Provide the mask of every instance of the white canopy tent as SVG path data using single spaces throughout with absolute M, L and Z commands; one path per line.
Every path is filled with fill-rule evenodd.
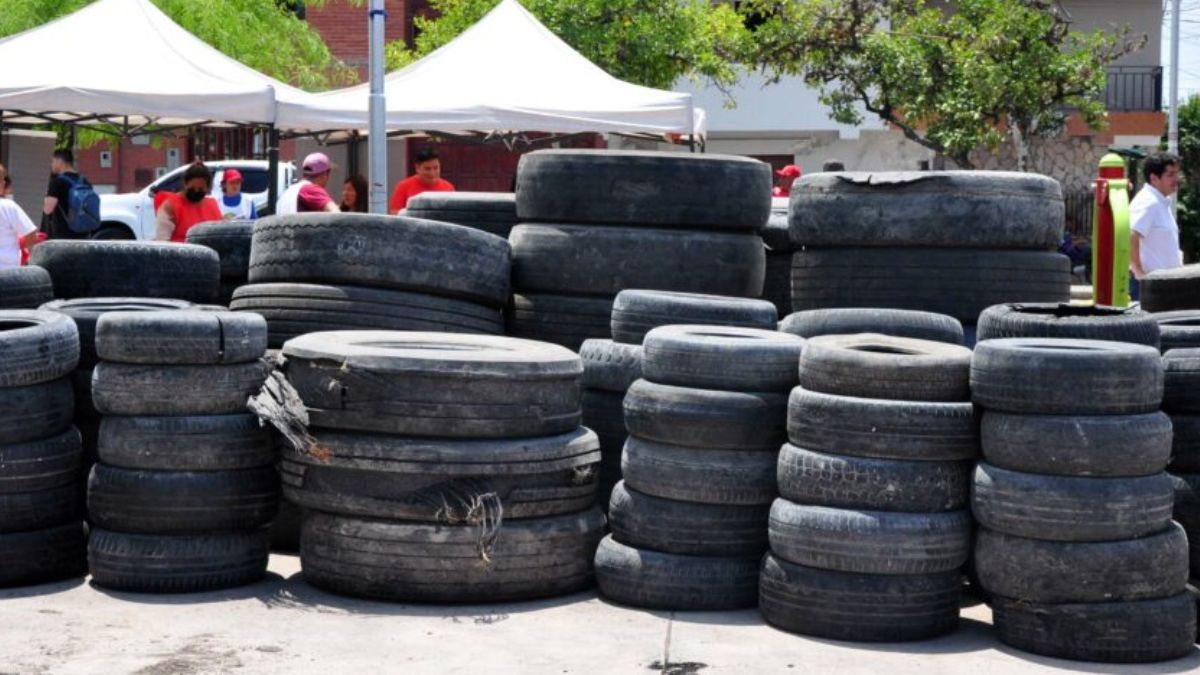
M 587 60 L 544 26 L 515 0 L 504 0 L 485 17 L 448 44 L 407 67 L 386 76 L 387 128 L 392 131 L 482 132 L 533 131 L 553 133 L 607 132 L 646 135 L 703 135 L 703 113 L 694 109 L 691 94 L 658 90 L 621 81 Z M 283 130 L 312 133 L 368 128 L 368 87 L 363 85 L 316 95 L 306 100 L 280 101 L 277 124 Z

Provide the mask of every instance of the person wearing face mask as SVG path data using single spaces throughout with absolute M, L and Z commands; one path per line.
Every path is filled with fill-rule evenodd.
M 211 198 L 212 176 L 207 167 L 201 162 L 195 162 L 186 169 L 183 178 L 184 182 L 182 192 L 170 196 L 163 202 L 158 211 L 156 219 L 156 240 L 162 241 L 185 242 L 188 229 L 195 225 L 204 222 L 222 220 L 222 213 L 215 199 Z

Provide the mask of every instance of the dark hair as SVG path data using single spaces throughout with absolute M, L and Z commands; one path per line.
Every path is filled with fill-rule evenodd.
M 433 148 L 423 148 L 417 152 L 415 159 L 415 164 L 419 165 L 434 159 L 439 159 L 440 156 L 437 150 Z
M 341 210 L 352 212 L 365 213 L 369 211 L 369 187 L 364 177 L 358 173 L 345 179 L 344 183 L 350 184 L 354 187 L 356 195 L 355 202 L 347 207 L 345 203 L 340 204 Z
M 53 152 L 52 157 L 60 160 L 67 164 L 72 165 L 74 164 L 74 155 L 72 150 L 68 149 L 58 149 Z
M 839 172 L 845 170 L 845 166 L 840 160 L 830 159 L 824 162 L 822 169 L 823 172 Z
M 185 184 L 191 180 L 199 178 L 204 180 L 208 185 L 210 189 L 212 185 L 212 177 L 211 173 L 204 163 L 197 161 L 188 166 L 183 175 L 183 181 Z
M 1168 168 L 1172 166 L 1178 167 L 1180 162 L 1179 157 L 1173 154 L 1165 152 L 1157 152 L 1145 157 L 1143 168 L 1143 173 L 1145 181 L 1149 184 L 1151 176 L 1161 178 Z

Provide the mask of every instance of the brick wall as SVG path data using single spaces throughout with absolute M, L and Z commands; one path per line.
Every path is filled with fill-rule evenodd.
M 349 65 L 358 68 L 360 77 L 364 82 L 368 75 L 369 39 L 367 3 L 354 7 L 341 0 L 332 0 L 322 8 L 308 8 L 306 15 L 308 23 L 319 32 L 333 54 Z M 386 0 L 385 7 L 388 14 L 385 33 L 387 43 L 402 39 L 408 41 L 412 38 L 411 20 L 414 15 L 428 10 L 428 3 L 424 0 Z

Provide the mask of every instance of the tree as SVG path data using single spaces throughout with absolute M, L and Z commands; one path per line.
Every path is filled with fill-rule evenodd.
M 775 80 L 785 75 L 798 75 L 819 92 L 833 119 L 846 124 L 863 124 L 865 110 L 902 131 L 908 139 L 950 158 L 963 168 L 973 168 L 970 153 L 981 146 L 994 150 L 1007 138 L 1013 143 L 1022 170 L 1026 169 L 1030 139 L 1059 132 L 1070 108 L 1095 129 L 1105 124 L 1104 97 L 1108 64 L 1146 44 L 1144 36 L 1133 40 L 1129 29 L 1085 33 L 1071 30 L 1071 19 L 1057 0 L 957 0 L 952 11 L 923 0 L 748 0 L 740 4 L 743 11 L 758 16 L 746 59 L 757 64 Z
M 1181 161 L 1182 177 L 1178 201 L 1178 221 L 1181 238 L 1181 248 L 1190 262 L 1200 261 L 1200 95 L 1193 95 L 1179 108 L 1179 152 Z

